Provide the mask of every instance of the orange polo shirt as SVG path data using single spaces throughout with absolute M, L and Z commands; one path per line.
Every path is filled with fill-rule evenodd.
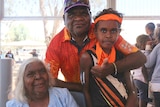
M 89 40 L 81 50 L 82 51 L 78 51 L 78 48 L 71 42 L 71 38 L 69 34 L 67 32 L 66 28 L 65 28 L 53 38 L 52 41 L 51 41 L 46 53 L 46 57 L 45 61 L 50 64 L 50 70 L 54 78 L 57 78 L 59 69 L 61 69 L 61 71 L 65 78 L 65 81 L 70 82 L 80 82 L 80 68 L 79 64 L 80 58 L 82 54 L 82 53 L 91 48 L 95 45 L 96 41 L 95 37 L 92 30 L 91 32 L 90 30 L 88 37 L 89 35 Z
M 93 31 L 92 26 L 88 35 L 89 39 L 89 40 L 81 50 L 82 51 L 78 51 L 78 48 L 71 42 L 71 38 L 69 34 L 67 32 L 66 28 L 62 29 L 52 40 L 50 43 L 49 47 L 47 48 L 45 62 L 49 64 L 51 73 L 55 79 L 56 78 L 58 77 L 59 68 L 60 69 L 65 78 L 65 81 L 70 82 L 80 83 L 80 67 L 79 63 L 82 53 L 91 48 L 96 44 L 96 39 L 94 33 L 93 35 Z M 127 54 L 135 52 L 138 50 L 135 46 L 131 45 L 124 40 L 120 35 L 116 43 L 115 42 L 115 46 L 118 50 L 127 55 Z

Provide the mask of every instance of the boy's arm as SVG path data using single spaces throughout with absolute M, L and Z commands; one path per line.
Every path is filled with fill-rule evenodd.
M 84 53 L 81 57 L 80 62 L 80 69 L 82 76 L 81 74 L 81 79 L 83 86 L 83 90 L 85 97 L 86 103 L 86 107 L 92 107 L 92 106 L 89 90 L 89 74 L 90 70 L 93 65 L 92 66 L 93 63 L 91 58 L 89 54 L 88 53 Z

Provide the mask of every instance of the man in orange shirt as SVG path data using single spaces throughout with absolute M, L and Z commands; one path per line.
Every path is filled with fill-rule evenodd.
M 51 73 L 55 79 L 55 85 L 61 87 L 65 87 L 72 91 L 77 91 L 81 92 L 82 90 L 82 85 L 80 81 L 80 61 L 79 61 L 82 54 L 82 53 L 91 48 L 95 45 L 96 41 L 96 39 L 93 30 L 93 23 L 91 23 L 91 15 L 89 1 L 87 0 L 65 0 L 65 4 L 64 13 L 63 17 L 65 26 L 51 41 L 48 47 L 45 60 L 47 64 L 51 67 L 50 68 Z M 123 53 L 126 54 L 126 58 L 122 59 L 115 63 L 117 67 L 118 71 L 125 71 L 122 69 L 128 69 L 128 70 L 136 68 L 141 66 L 145 63 L 146 59 L 146 57 L 135 47 L 126 42 L 120 35 L 115 44 L 116 48 Z M 93 69 L 93 73 L 98 76 L 104 77 L 109 74 L 115 72 L 115 67 L 111 64 L 105 63 L 104 62 L 103 67 L 97 67 Z M 62 80 L 57 79 L 59 70 L 61 70 L 62 74 L 64 75 L 65 81 L 60 81 Z M 101 74 L 97 73 L 97 68 L 99 72 L 100 71 Z

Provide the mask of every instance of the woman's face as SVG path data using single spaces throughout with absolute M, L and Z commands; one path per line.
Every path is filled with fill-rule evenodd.
M 33 62 L 29 64 L 28 64 L 25 70 L 24 75 L 24 85 L 26 92 L 26 96 L 27 96 L 32 99 L 36 98 L 40 98 L 44 96 L 45 96 L 45 95 L 48 91 L 49 83 L 49 79 L 47 71 L 43 64 L 40 62 Z
M 118 36 L 120 32 L 120 28 L 118 26 L 118 22 L 113 20 L 109 20 L 107 21 L 99 21 L 97 27 L 97 29 L 95 31 L 96 36 L 98 41 L 99 41 L 99 43 L 103 50 L 104 51 L 108 53 L 110 52 L 110 50 L 114 44 L 117 39 L 117 35 Z

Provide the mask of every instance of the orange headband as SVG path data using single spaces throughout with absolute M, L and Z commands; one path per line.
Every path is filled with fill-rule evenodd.
M 114 14 L 107 14 L 103 15 L 97 18 L 94 22 L 96 24 L 98 21 L 103 20 L 115 20 L 119 22 L 120 23 L 122 23 L 122 18 L 121 18 Z

